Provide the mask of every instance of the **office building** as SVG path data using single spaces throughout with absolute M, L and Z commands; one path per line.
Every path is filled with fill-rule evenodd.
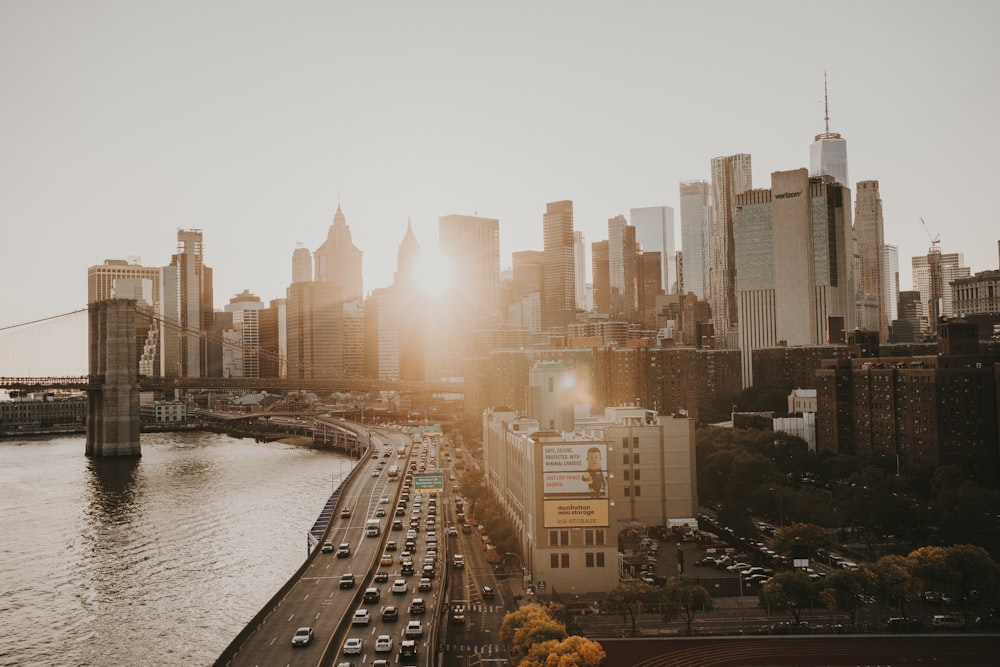
M 461 332 L 469 332 L 473 327 L 493 326 L 501 321 L 499 226 L 499 219 L 460 215 L 450 215 L 439 218 L 439 250 L 451 264 L 452 272 L 451 284 L 446 293 L 446 300 L 449 308 L 456 320 L 455 324 Z
M 400 337 L 397 292 L 390 288 L 377 288 L 370 293 L 365 303 L 364 312 L 364 329 L 365 349 L 364 374 L 368 377 L 389 380 L 400 380 Z
M 298 244 L 292 255 L 292 278 L 291 282 L 309 282 L 313 280 L 313 270 L 312 255 L 308 249 L 301 244 Z
M 571 200 L 546 203 L 546 211 L 543 217 L 543 229 L 544 275 L 545 285 L 543 299 L 544 306 L 543 323 L 546 329 L 561 330 L 575 319 L 577 295 L 576 285 L 577 275 L 575 266 L 576 252 L 576 241 L 574 231 L 573 204 Z
M 735 154 L 711 159 L 711 206 L 712 220 L 710 245 L 711 253 L 709 265 L 709 302 L 711 306 L 715 334 L 719 347 L 732 349 L 738 347 L 737 323 L 738 319 L 738 309 L 735 292 L 736 288 L 735 243 L 733 233 L 733 216 L 735 212 L 735 201 L 737 196 L 752 188 L 751 169 L 751 158 L 749 154 Z
M 313 254 L 315 277 L 315 282 L 333 283 L 339 286 L 344 301 L 360 301 L 363 297 L 362 251 L 353 244 L 351 232 L 341 207 L 338 205 L 333 221 L 328 230 L 327 238 Z
M 638 322 L 638 250 L 635 227 L 628 224 L 624 216 L 619 215 L 608 220 L 608 240 L 610 303 L 610 315 L 612 319 L 619 319 L 631 323 Z
M 655 206 L 630 209 L 629 222 L 635 229 L 635 240 L 640 245 L 643 252 L 658 252 L 661 259 L 661 275 L 663 283 L 659 288 L 665 293 L 671 294 L 677 291 L 678 277 L 676 267 L 676 252 L 674 234 L 674 208 L 667 206 Z
M 693 293 L 700 299 L 706 299 L 709 294 L 709 271 L 711 254 L 712 220 L 709 183 L 702 180 L 680 182 L 681 245 L 684 255 L 682 280 L 684 291 Z
M 261 345 L 260 314 L 265 307 L 260 298 L 246 290 L 243 292 L 231 298 L 229 303 L 224 306 L 223 311 L 232 315 L 231 327 L 235 335 L 235 347 L 231 343 L 223 346 L 232 350 L 230 355 L 224 352 L 224 358 L 237 358 L 239 363 L 223 366 L 223 377 L 262 377 L 261 372 Z
M 809 175 L 813 177 L 828 175 L 833 177 L 834 181 L 849 189 L 851 185 L 848 174 L 847 151 L 846 141 L 840 134 L 829 131 L 829 110 L 826 80 L 824 76 L 824 113 L 825 131 L 815 136 L 815 140 L 810 147 L 810 164 Z
M 858 277 L 858 295 L 873 295 L 877 302 L 877 327 L 881 340 L 887 340 L 889 328 L 893 313 L 889 303 L 894 300 L 894 294 L 888 291 L 889 281 L 887 274 L 882 203 L 879 192 L 879 183 L 875 179 L 857 183 L 856 199 L 854 209 L 854 225 L 857 248 L 860 260 L 860 273 Z
M 779 345 L 797 346 L 844 342 L 844 331 L 852 331 L 855 325 L 855 293 L 852 272 L 853 233 L 850 216 L 850 191 L 829 177 L 810 178 L 805 169 L 772 173 L 772 188 L 753 190 L 737 195 L 734 231 L 738 303 L 739 339 L 742 355 L 744 387 L 754 385 L 752 350 Z
M 203 263 L 203 239 L 201 230 L 178 230 L 178 246 L 169 266 L 161 269 L 160 312 L 163 322 L 160 338 L 160 353 L 161 375 L 165 377 L 206 377 L 208 373 L 208 332 L 212 327 L 214 312 L 212 270 Z
M 620 577 L 634 574 L 619 559 L 618 534 L 629 527 L 693 525 L 698 511 L 693 421 L 687 418 L 663 417 L 633 405 L 606 409 L 602 417 L 577 419 L 575 430 L 562 432 L 543 428 L 537 419 L 500 406 L 483 412 L 483 458 L 485 481 L 514 526 L 525 568 L 535 582 L 545 581 L 546 592 L 556 595 L 607 593 L 618 584 Z M 558 401 L 564 382 L 551 382 L 552 401 Z M 539 390 L 549 392 L 548 375 Z
M 574 231 L 574 259 L 575 281 L 575 307 L 577 311 L 584 312 L 588 311 L 586 269 L 587 265 L 586 260 L 586 248 L 585 239 L 583 233 L 579 231 Z
M 315 282 L 292 283 L 287 291 L 288 379 L 303 379 L 338 378 L 345 376 L 344 355 L 344 301 L 341 286 L 335 282 Z
M 887 317 L 890 324 L 898 318 L 898 304 L 900 287 L 899 280 L 899 269 L 898 246 L 890 244 L 885 244 L 883 264 L 884 272 Z
M 932 337 L 936 334 L 936 323 L 942 318 L 951 318 L 955 316 L 951 285 L 955 280 L 971 277 L 970 267 L 963 266 L 964 261 L 962 253 L 941 253 L 937 240 L 933 240 L 927 255 L 911 257 L 912 290 L 919 293 L 918 311 L 921 322 L 921 330 L 924 335 Z
M 611 310 L 611 299 L 609 243 L 606 239 L 592 244 L 592 265 L 594 313 L 610 316 Z

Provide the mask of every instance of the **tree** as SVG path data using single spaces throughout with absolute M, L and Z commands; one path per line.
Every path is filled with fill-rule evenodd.
M 817 525 L 797 523 L 790 526 L 779 528 L 771 542 L 773 550 L 780 554 L 787 555 L 791 552 L 794 545 L 799 544 L 804 545 L 810 555 L 815 554 L 817 550 L 827 546 L 828 540 L 825 529 Z
M 856 615 L 861 602 L 861 596 L 873 592 L 874 584 L 869 570 L 858 568 L 836 570 L 824 579 L 820 593 L 820 599 L 827 608 L 850 614 L 850 621 L 852 626 L 856 624 Z
M 501 625 L 500 637 L 508 646 L 513 663 L 518 664 L 526 656 L 533 645 L 550 640 L 556 640 L 561 641 L 567 637 L 565 626 L 554 619 L 543 606 L 536 604 L 530 604 L 506 615 Z
M 967 601 L 974 596 L 981 598 L 988 604 L 995 602 L 1000 596 L 1000 568 L 982 547 L 967 544 L 948 547 L 922 547 L 910 553 L 907 557 L 912 572 L 925 586 L 950 593 L 957 598 Z M 964 610 L 967 616 L 967 605 Z
M 532 646 L 525 657 L 518 663 L 518 667 L 599 667 L 607 655 L 599 643 L 574 634 L 563 640 L 548 640 Z
M 662 589 L 661 594 L 664 605 L 662 613 L 664 622 L 669 622 L 675 618 L 679 617 L 686 623 L 686 634 L 690 635 L 693 621 L 698 611 L 711 611 L 714 607 L 710 594 L 705 588 L 684 576 L 680 575 L 670 578 Z
M 785 608 L 791 613 L 796 627 L 800 624 L 802 610 L 813 606 L 818 600 L 816 586 L 806 573 L 800 570 L 792 570 L 779 573 L 763 584 L 761 595 L 761 605 L 771 609 L 778 609 Z
M 905 615 L 905 603 L 917 597 L 921 591 L 919 579 L 913 576 L 909 562 L 906 557 L 895 555 L 887 555 L 870 564 L 865 564 L 873 579 L 877 596 L 881 599 L 898 606 L 901 615 Z
M 618 584 L 609 594 L 603 606 L 611 614 L 621 614 L 624 620 L 631 620 L 631 636 L 636 636 L 636 623 L 637 617 L 643 610 L 646 605 L 657 602 L 658 592 L 646 583 L 623 582 Z

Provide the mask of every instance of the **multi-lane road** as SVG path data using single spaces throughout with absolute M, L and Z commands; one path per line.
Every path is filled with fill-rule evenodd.
M 508 591 L 498 587 L 477 530 L 458 521 L 449 453 L 438 451 L 438 445 L 430 441 L 412 443 L 409 435 L 389 430 L 372 431 L 372 448 L 342 493 L 325 540 L 333 544 L 331 553 L 317 548 L 283 596 L 252 631 L 231 660 L 222 664 L 237 666 L 280 665 L 377 665 L 383 659 L 387 665 L 414 664 L 425 666 L 464 667 L 473 655 L 486 664 L 506 664 L 506 654 L 499 640 L 499 623 L 514 603 Z M 443 493 L 416 493 L 409 475 L 421 469 L 443 469 L 446 487 Z M 313 638 L 307 646 L 293 646 L 292 639 L 299 628 L 312 628 Z M 378 536 L 366 536 L 366 523 L 377 518 L 381 528 Z M 421 636 L 408 636 L 406 629 L 412 621 L 420 622 Z M 412 640 L 417 656 L 401 655 L 404 641 Z M 368 622 L 352 623 L 357 610 L 367 610 Z M 344 574 L 354 574 L 354 587 L 341 587 Z M 344 648 L 361 640 L 358 653 L 345 654 Z M 350 544 L 350 556 L 338 557 L 339 545 Z M 397 608 L 396 619 L 382 613 L 389 605 Z M 405 574 L 403 559 L 411 560 L 414 574 Z M 454 555 L 463 555 L 464 567 L 454 565 Z M 369 588 L 378 588 L 378 598 L 364 595 Z M 432 565 L 433 576 L 424 577 L 423 566 Z M 413 599 L 424 601 L 425 611 L 421 614 Z M 399 468 L 398 478 L 389 476 L 392 468 Z M 463 613 L 450 613 L 457 606 Z

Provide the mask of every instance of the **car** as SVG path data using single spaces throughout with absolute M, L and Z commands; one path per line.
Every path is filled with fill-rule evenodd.
M 380 469 L 377 468 L 373 470 L 371 474 L 372 477 L 379 477 L 380 473 Z
M 375 514 L 376 517 L 384 517 L 386 516 L 386 512 L 384 508 L 380 507 L 376 509 Z
M 426 605 L 423 598 L 413 598 L 410 605 L 409 610 L 410 615 L 421 615 L 426 613 Z
M 340 582 L 340 589 L 346 589 L 353 588 L 356 582 L 355 575 L 350 573 L 346 573 L 341 575 Z
M 371 620 L 371 615 L 368 609 L 361 608 L 356 610 L 352 618 L 352 624 L 355 625 L 361 624 L 364 625 L 368 625 Z
M 465 609 L 463 605 L 457 604 L 452 606 L 450 616 L 450 621 L 454 623 L 465 624 Z
M 398 620 L 398 608 L 392 605 L 388 605 L 381 608 L 381 617 L 383 622 L 392 622 Z
M 386 553 L 381 556 L 380 563 L 382 565 L 393 565 L 393 558 L 392 554 Z
M 361 638 L 348 638 L 343 647 L 343 653 L 346 655 L 360 655 L 362 652 L 364 644 L 364 640 Z
M 341 518 L 350 518 L 351 516 L 351 512 L 350 508 L 343 508 L 340 514 Z
M 887 622 L 887 626 L 890 632 L 919 632 L 922 627 L 921 619 L 909 617 L 890 617 Z
M 376 587 L 370 587 L 365 590 L 364 594 L 363 599 L 365 603 L 376 603 L 380 601 L 380 589 Z
M 330 553 L 334 551 L 334 546 L 332 542 L 326 541 L 328 542 L 324 542 L 321 549 L 322 553 Z
M 487 585 L 483 585 L 481 589 L 482 595 L 484 599 L 494 599 L 495 595 L 495 591 L 494 591 L 493 587 Z
M 451 526 L 453 527 L 448 527 L 446 530 L 446 535 L 449 537 L 457 537 L 458 535 L 458 531 L 455 527 Z
M 469 534 L 472 532 L 471 525 L 467 523 L 462 524 L 462 532 L 465 534 Z
M 403 579 L 398 579 L 393 582 L 391 589 L 391 594 L 406 594 L 408 590 L 407 582 Z
M 389 500 L 388 496 L 384 496 L 380 497 L 379 502 L 381 504 L 388 504 Z
M 384 659 L 377 659 L 372 662 L 372 667 L 389 667 L 388 661 Z
M 401 563 L 401 574 L 406 575 L 414 575 L 414 567 L 412 561 L 405 561 Z
M 931 624 L 936 628 L 949 629 L 959 629 L 964 628 L 965 624 L 964 620 L 956 616 L 948 615 L 934 615 L 931 620 Z
M 422 638 L 423 632 L 422 623 L 417 620 L 412 620 L 408 622 L 404 632 L 404 637 L 409 639 L 418 638 Z
M 293 647 L 306 646 L 311 643 L 314 636 L 314 631 L 312 627 L 301 627 L 294 634 L 291 641 Z
M 378 571 L 374 577 L 374 581 L 377 583 L 384 583 L 388 581 L 389 574 L 385 571 Z
M 389 652 L 393 651 L 393 641 L 390 635 L 385 634 L 377 636 L 374 649 L 376 653 Z
M 350 557 L 351 553 L 350 545 L 347 543 L 343 543 L 338 546 L 336 554 L 337 558 L 345 558 Z
M 417 652 L 415 640 L 402 640 L 399 653 L 401 661 L 407 663 L 412 663 L 416 661 Z
M 425 592 L 432 590 L 432 582 L 430 578 L 424 577 L 419 580 L 418 586 L 418 591 Z
M 460 554 L 454 554 L 452 562 L 453 567 L 458 568 L 465 568 L 465 562 L 464 555 Z

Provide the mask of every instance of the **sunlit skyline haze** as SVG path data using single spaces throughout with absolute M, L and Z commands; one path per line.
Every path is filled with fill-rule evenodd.
M 960 252 L 973 273 L 998 268 L 994 167 L 1000 148 L 995 116 L 1000 104 L 1000 47 L 994 35 L 1000 4 L 984 2 L 593 2 L 420 3 L 98 2 L 8 2 L 0 4 L 0 176 L 4 184 L 0 205 L 0 328 L 86 307 L 88 266 L 134 257 L 147 266 L 168 265 L 180 229 L 202 229 L 205 263 L 213 269 L 216 309 L 246 289 L 265 301 L 286 296 L 295 246 L 320 247 L 339 204 L 364 259 L 364 292 L 390 285 L 408 220 L 421 246 L 432 253 L 438 245 L 438 218 L 452 213 L 500 220 L 501 268 L 509 267 L 514 250 L 542 250 L 542 219 L 547 201 L 573 200 L 575 229 L 583 232 L 587 246 L 607 237 L 607 219 L 646 206 L 674 207 L 676 247 L 681 250 L 679 182 L 709 178 L 712 157 L 750 153 L 754 187 L 770 188 L 770 173 L 809 166 L 809 146 L 824 129 L 824 72 L 828 79 L 830 129 L 846 138 L 853 199 L 858 181 L 879 180 L 885 219 L 885 242 L 899 246 L 900 289 L 910 289 L 910 261 L 939 236 L 941 252 Z M 0 337 L 0 374 L 16 372 L 10 337 Z

